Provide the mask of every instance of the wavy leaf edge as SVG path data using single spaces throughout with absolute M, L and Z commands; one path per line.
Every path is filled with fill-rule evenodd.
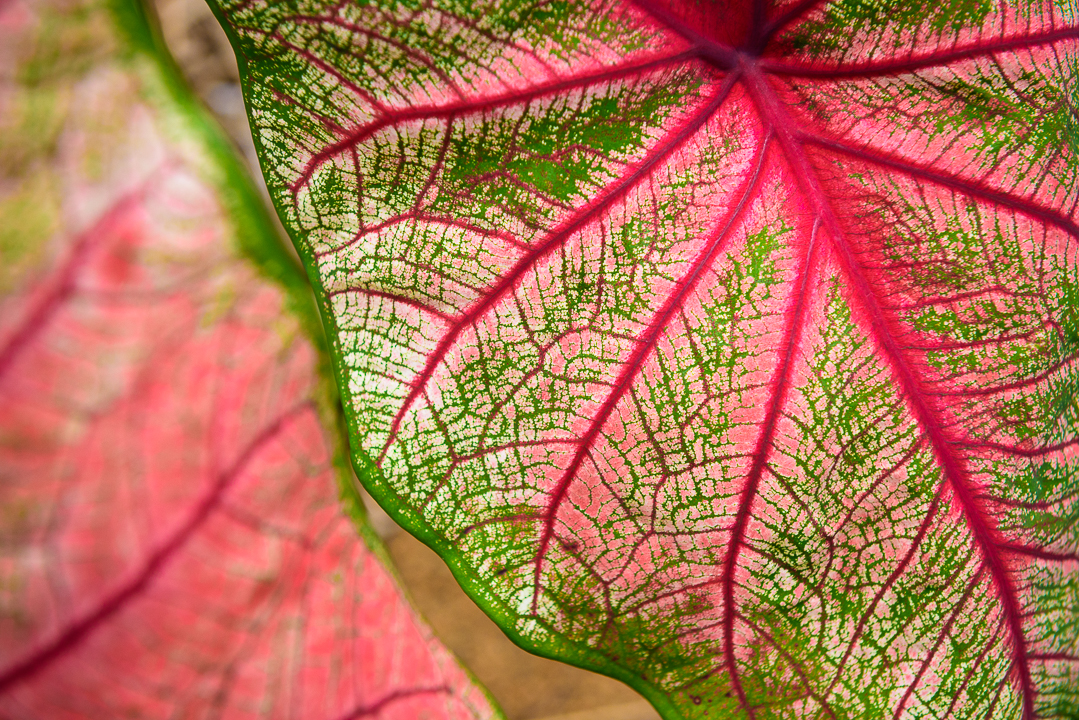
M 845 262 L 851 287 L 871 287 L 848 248 L 844 248 L 838 221 L 806 153 L 809 146 L 828 149 L 847 157 L 861 158 L 865 150 L 800 130 L 763 75 L 842 78 L 904 73 L 1011 50 L 1050 46 L 1079 39 L 1079 26 L 1002 39 L 998 43 L 955 48 L 951 53 L 917 55 L 902 61 L 868 61 L 838 68 L 800 67 L 787 61 L 748 57 L 754 44 L 763 46 L 789 28 L 823 13 L 830 2 L 815 0 L 788 3 L 787 12 L 775 20 L 753 19 L 760 32 L 740 48 L 712 42 L 653 0 L 634 0 L 624 3 L 655 23 L 658 32 L 681 36 L 687 47 L 614 72 L 604 71 L 588 82 L 597 82 L 668 63 L 700 62 L 730 75 L 696 115 L 694 133 L 715 116 L 734 87 L 740 86 L 770 126 L 758 152 L 758 171 L 767 153 L 782 153 L 788 166 L 799 169 L 797 194 L 817 205 L 813 235 L 823 226 L 829 235 L 830 253 Z M 381 459 L 357 440 L 365 434 L 360 419 L 364 408 L 345 403 L 351 464 L 363 484 L 395 521 L 439 554 L 470 598 L 485 611 L 516 644 L 533 653 L 617 678 L 645 696 L 667 719 L 687 717 L 660 687 L 583 642 L 559 636 L 544 639 L 522 632 L 520 612 L 489 589 L 487 577 L 477 575 L 461 550 L 403 498 L 380 466 Z M 943 433 L 944 424 L 921 398 L 919 383 L 893 336 L 884 329 L 878 352 L 888 357 L 901 386 L 905 383 L 914 399 L 912 411 L 930 437 L 952 495 L 984 557 L 994 584 L 1003 589 L 1005 613 L 1015 646 L 1017 679 L 1025 718 L 1035 718 L 1034 691 L 1025 653 L 1023 608 L 1017 602 L 1006 553 L 1019 551 L 1000 535 L 990 514 L 980 509 L 979 490 L 948 448 L 964 442 Z M 301 258 L 315 292 L 322 324 L 327 328 L 334 380 L 345 396 L 349 397 L 349 372 L 342 330 L 333 311 L 332 296 L 320 273 L 320 259 L 305 232 L 284 221 L 294 210 L 282 195 L 271 193 L 271 198 Z M 916 179 L 959 190 L 989 204 L 1007 206 L 1079 239 L 1079 224 L 1066 215 L 990 187 L 978 187 L 961 178 L 950 178 L 929 167 L 917 167 L 896 156 L 880 154 L 872 161 L 901 169 Z M 217 0 L 208 3 L 229 38 L 241 69 L 241 82 L 246 99 L 256 92 L 246 44 Z M 337 145 L 311 155 L 311 167 L 380 130 L 378 122 L 360 124 Z M 866 290 L 862 323 L 879 330 L 889 325 L 874 294 Z M 576 78 L 506 96 L 505 104 L 555 93 L 578 83 Z M 466 311 L 479 316 L 515 286 L 502 278 L 495 293 L 486 288 L 482 299 Z M 742 200 L 721 225 L 728 229 L 738 219 L 758 180 L 756 173 L 748 177 Z M 774 424 L 783 404 L 788 374 L 783 370 L 768 421 Z M 802 260 L 804 277 L 819 263 L 819 246 L 810 244 Z M 606 209 L 607 198 L 596 199 L 597 210 L 579 210 L 575 216 L 583 226 Z M 257 133 L 255 139 L 264 173 L 269 179 L 271 154 Z M 794 320 L 784 346 L 796 347 L 803 324 Z M 403 404 L 398 421 L 426 385 L 421 383 Z M 530 254 L 539 259 L 562 244 L 552 243 L 549 249 L 530 246 Z M 754 499 L 756 484 L 751 480 L 743 489 L 745 506 Z M 454 119 L 461 111 L 451 103 L 436 111 Z M 652 155 L 658 143 L 648 145 L 648 167 L 667 158 Z M 538 576 L 544 548 L 554 533 L 546 532 L 536 563 Z M 387 115 L 386 125 L 410 119 L 408 108 L 397 118 Z M 311 177 L 305 169 L 291 189 L 293 193 Z M 739 556 L 731 553 L 724 574 L 730 576 Z M 253 128 L 258 122 L 250 102 L 245 106 Z M 565 491 L 561 486 L 551 497 L 557 505 Z M 761 466 L 767 461 L 766 450 L 755 452 Z M 467 321 L 453 316 L 458 333 Z M 681 141 L 684 128 L 679 128 L 671 148 Z M 437 362 L 418 375 L 429 378 Z M 719 249 L 718 241 L 706 254 L 710 259 Z M 392 427 L 387 446 L 394 441 L 396 426 Z M 800 319 L 806 310 L 798 308 L 793 316 Z M 748 517 L 745 511 L 738 514 L 739 523 Z M 750 472 L 759 479 L 762 467 Z M 576 227 L 564 232 L 571 237 Z

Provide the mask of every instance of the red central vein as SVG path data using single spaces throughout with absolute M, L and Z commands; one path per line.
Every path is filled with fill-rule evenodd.
M 732 229 L 751 198 L 760 178 L 770 138 L 766 137 L 756 153 L 752 166 L 754 170 L 732 194 L 739 201 L 715 227 L 685 273 L 679 279 L 661 307 L 650 319 L 632 352 L 625 362 L 607 397 L 578 442 L 578 449 L 550 495 L 544 514 L 544 528 L 534 560 L 534 588 L 532 611 L 536 612 L 538 600 L 542 565 L 549 543 L 553 536 L 558 510 L 581 466 L 595 442 L 605 423 L 630 387 L 639 370 L 656 346 L 661 335 L 668 326 L 673 315 L 681 308 L 686 297 L 694 290 L 703 274 L 726 243 Z
M 145 190 L 143 186 L 121 197 L 90 227 L 75 238 L 69 256 L 55 274 L 48 291 L 42 294 L 0 349 L 0 380 L 4 377 L 17 357 L 47 326 L 49 321 L 75 292 L 78 275 L 85 267 L 94 248 L 115 226 L 119 225 L 126 214 L 141 202 Z
M 394 418 L 385 443 L 378 459 L 380 464 L 396 437 L 405 415 L 422 392 L 439 364 L 445 359 L 461 333 L 480 318 L 499 300 L 517 286 L 526 273 L 551 252 L 564 245 L 573 234 L 596 218 L 612 204 L 627 194 L 633 187 L 650 176 L 650 171 L 684 144 L 702 127 L 725 100 L 736 79 L 736 75 L 729 75 L 714 95 L 692 116 L 660 141 L 654 150 L 628 172 L 603 190 L 597 198 L 572 216 L 523 257 L 492 287 L 451 325 L 430 356 L 424 367 L 411 382 L 411 388 Z
M 338 141 L 311 155 L 301 173 L 289 186 L 293 194 L 308 182 L 317 168 L 330 159 L 347 150 L 355 147 L 382 130 L 389 127 L 412 121 L 455 117 L 512 105 L 522 104 L 545 97 L 555 96 L 570 90 L 585 88 L 607 82 L 645 74 L 650 71 L 678 64 L 695 56 L 693 52 L 682 52 L 672 55 L 664 55 L 571 78 L 537 85 L 520 91 L 505 93 L 473 100 L 401 109 L 382 111 L 376 119 L 355 129 Z
M 951 435 L 939 409 L 932 404 L 930 396 L 917 377 L 891 329 L 891 324 L 842 229 L 815 171 L 806 155 L 801 139 L 795 136 L 793 122 L 782 107 L 779 99 L 755 66 L 746 71 L 746 83 L 760 112 L 778 128 L 786 128 L 778 134 L 785 153 L 793 167 L 802 192 L 810 202 L 831 238 L 833 252 L 846 278 L 851 302 L 859 304 L 869 323 L 871 333 L 891 368 L 894 379 L 931 446 L 954 499 L 954 505 L 964 518 L 977 548 L 998 592 L 1013 648 L 1015 677 L 1023 700 L 1025 720 L 1033 720 L 1035 691 L 1030 673 L 1025 637 L 1022 629 L 1023 614 L 1015 581 L 1006 563 L 995 523 L 980 497 L 980 490 L 955 450 L 959 440 Z
M 75 648 L 114 615 L 126 607 L 129 602 L 142 594 L 219 506 L 225 493 L 262 449 L 276 439 L 296 416 L 312 407 L 308 401 L 290 409 L 261 431 L 247 446 L 232 465 L 220 474 L 193 508 L 187 518 L 157 549 L 152 552 L 130 578 L 102 597 L 93 609 L 68 623 L 51 639 L 35 648 L 0 672 L 0 692 L 4 692 L 16 684 L 43 670 L 50 664 Z
M 630 0 L 630 2 L 652 18 L 655 22 L 677 34 L 692 45 L 695 55 L 707 60 L 724 69 L 732 69 L 738 64 L 738 54 L 735 49 L 706 36 L 691 27 L 667 8 L 650 0 Z
M 787 320 L 777 352 L 779 360 L 770 382 L 772 390 L 769 403 L 742 491 L 731 532 L 728 550 L 720 577 L 720 582 L 724 608 L 722 621 L 724 662 L 732 685 L 743 709 L 751 719 L 755 716 L 743 689 L 735 660 L 734 626 L 736 615 L 734 592 L 736 583 L 735 578 L 740 552 L 745 544 L 745 536 L 762 475 L 773 446 L 773 441 L 788 394 L 796 350 L 801 338 L 812 293 L 811 282 L 819 245 L 816 239 L 818 224 L 814 223 L 810 238 L 799 261 L 796 279 L 790 298 L 792 305 L 787 312 Z M 787 132 L 787 128 L 770 123 L 768 116 L 760 115 L 768 129 L 779 133 Z M 785 140 L 780 134 L 781 146 Z

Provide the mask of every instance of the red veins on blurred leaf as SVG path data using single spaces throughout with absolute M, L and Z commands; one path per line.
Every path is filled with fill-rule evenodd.
M 241 250 L 241 239 L 269 254 L 277 240 L 241 223 L 262 211 L 250 187 L 227 183 L 239 167 L 170 74 L 137 5 L 12 0 L 0 5 L 0 463 L 0 716 L 7 718 L 400 718 L 487 718 L 495 714 L 487 700 L 407 605 L 377 552 L 361 539 L 340 501 L 334 432 L 324 429 L 317 353 L 288 299 L 296 284 L 271 282 Z

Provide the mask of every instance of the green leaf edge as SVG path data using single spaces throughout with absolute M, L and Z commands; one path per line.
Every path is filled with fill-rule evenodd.
M 288 226 L 282 222 L 300 258 L 314 293 L 313 300 L 321 317 L 322 341 L 329 358 L 338 406 L 342 409 L 345 435 L 353 472 L 363 486 L 396 523 L 431 549 L 446 563 L 455 579 L 469 597 L 502 631 L 515 645 L 530 653 L 608 676 L 624 683 L 646 698 L 665 720 L 687 720 L 677 707 L 658 686 L 612 661 L 595 649 L 568 640 L 534 641 L 524 637 L 516 630 L 515 615 L 507 605 L 485 592 L 480 582 L 471 578 L 460 553 L 449 543 L 441 539 L 424 519 L 402 503 L 370 456 L 359 446 L 356 410 L 343 400 L 341 388 L 347 388 L 344 357 L 339 341 L 339 334 L 313 254 Z M 241 49 L 242 43 L 214 0 L 205 0 L 228 38 L 239 67 L 241 89 L 245 98 L 250 96 L 248 62 Z M 267 155 L 257 134 L 252 133 L 262 171 L 266 175 L 263 158 Z M 274 193 L 269 194 L 279 218 L 287 216 Z M 249 123 L 253 126 L 249 105 L 245 101 L 245 110 Z M 359 496 L 354 489 L 344 494 Z M 361 530 L 361 534 L 374 534 L 369 530 Z M 346 503 L 359 502 L 350 498 Z
M 301 264 L 287 247 L 278 226 L 270 216 L 263 194 L 256 188 L 236 147 L 199 99 L 194 96 L 166 44 L 149 0 L 106 0 L 115 25 L 128 44 L 126 61 L 146 60 L 151 72 L 142 74 L 153 100 L 172 111 L 197 138 L 213 165 L 202 169 L 205 179 L 212 184 L 225 211 L 239 254 L 285 293 L 287 311 L 296 318 L 306 339 L 313 345 L 317 356 L 317 379 L 316 404 L 323 425 L 334 437 L 333 458 L 342 512 L 348 516 L 363 542 L 391 575 L 406 599 L 418 614 L 383 541 L 371 527 L 356 480 L 363 477 L 363 463 L 348 454 L 351 421 L 340 396 L 339 352 L 328 311 L 318 300 L 308 278 L 318 278 L 311 271 L 311 261 L 300 251 Z M 507 720 L 496 699 L 467 666 L 454 656 L 471 683 L 482 692 L 492 708 L 494 720 Z M 244 61 L 235 50 L 237 42 L 212 3 L 208 3 L 227 34 L 240 65 L 241 84 L 245 92 Z M 453 572 L 460 582 L 460 570 Z

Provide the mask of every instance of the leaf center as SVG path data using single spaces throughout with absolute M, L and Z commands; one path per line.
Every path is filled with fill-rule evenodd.
M 752 3 L 742 0 L 670 0 L 669 10 L 690 29 L 718 45 L 728 48 L 746 49 L 752 46 L 751 40 L 754 33 L 754 16 Z

